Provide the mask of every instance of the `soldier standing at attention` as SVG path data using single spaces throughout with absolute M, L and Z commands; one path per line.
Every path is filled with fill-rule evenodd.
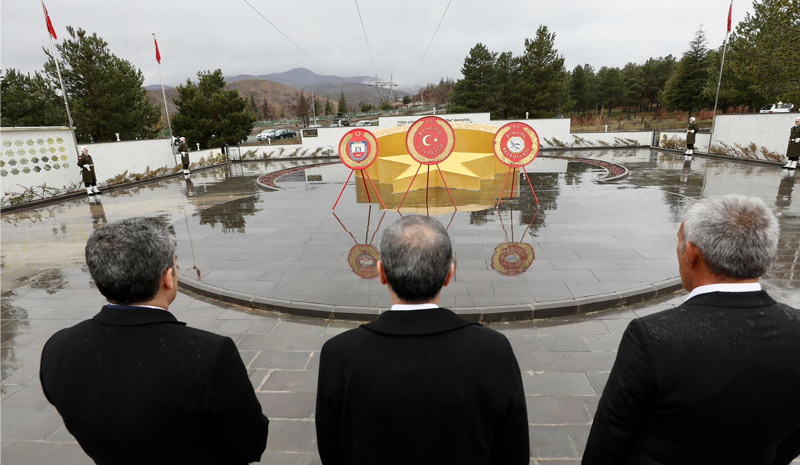
M 93 162 L 92 158 L 89 154 L 88 147 L 82 146 L 81 153 L 78 157 L 78 165 L 81 169 L 82 179 L 85 185 L 86 191 L 89 196 L 94 196 L 101 193 L 96 186 L 97 181 Z
M 183 174 L 187 175 L 190 174 L 189 167 L 189 153 L 188 155 L 189 149 L 185 137 L 180 137 L 180 143 L 177 151 L 181 153 L 181 159 L 183 166 Z
M 787 151 L 788 162 L 783 168 L 791 170 L 795 170 L 797 168 L 798 158 L 800 158 L 800 117 L 797 117 L 794 125 L 791 129 Z
M 684 154 L 685 155 L 685 159 L 690 160 L 692 159 L 696 135 L 699 130 L 698 126 L 695 122 L 695 117 L 690 117 L 687 129 L 686 144 L 687 149 Z

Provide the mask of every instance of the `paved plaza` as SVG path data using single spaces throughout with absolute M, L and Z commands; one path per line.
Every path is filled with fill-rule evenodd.
M 621 335 L 630 320 L 680 305 L 686 292 L 676 291 L 646 301 L 583 314 L 594 296 L 638 292 L 645 297 L 677 279 L 676 232 L 682 210 L 693 199 L 716 194 L 743 193 L 760 197 L 776 211 L 782 229 L 778 257 L 761 284 L 777 300 L 800 308 L 800 198 L 792 198 L 800 176 L 783 172 L 776 166 L 699 157 L 685 165 L 682 155 L 645 149 L 559 153 L 606 160 L 624 165 L 631 173 L 615 183 L 595 183 L 603 170 L 573 162 L 555 170 L 531 174 L 543 211 L 532 219 L 528 194 L 498 210 L 477 208 L 455 214 L 436 211 L 452 236 L 459 270 L 455 283 L 444 290 L 443 303 L 467 314 L 470 308 L 490 309 L 482 314 L 509 312 L 527 304 L 533 317 L 537 308 L 568 308 L 565 316 L 485 323 L 508 337 L 520 363 L 528 407 L 532 463 L 573 465 L 579 463 L 595 409 L 613 363 Z M 239 163 L 194 173 L 188 181 L 179 176 L 105 193 L 97 203 L 82 197 L 2 216 L 2 461 L 7 464 L 92 464 L 65 428 L 60 417 L 43 396 L 37 376 L 42 345 L 55 331 L 96 315 L 105 300 L 94 287 L 82 258 L 86 239 L 97 226 L 132 216 L 163 216 L 176 236 L 181 277 L 252 300 L 257 297 L 280 299 L 299 311 L 336 306 L 376 310 L 389 304 L 386 292 L 376 280 L 359 277 L 346 257 L 351 246 L 370 242 L 383 212 L 373 205 L 368 226 L 354 186 L 348 187 L 335 219 L 329 212 L 345 178 L 326 171 L 291 175 L 279 182 L 280 191 L 263 191 L 255 182 L 260 175 L 308 162 L 265 161 Z M 268 445 L 261 464 L 318 464 L 314 426 L 314 406 L 320 348 L 328 338 L 359 325 L 357 321 L 279 313 L 228 303 L 183 289 L 169 310 L 188 325 L 231 337 L 238 346 L 265 414 L 271 419 Z M 492 267 L 492 254 L 499 244 L 516 241 L 527 243 L 536 251 L 533 263 L 519 274 L 504 275 Z M 383 222 L 384 226 L 398 217 L 390 210 Z

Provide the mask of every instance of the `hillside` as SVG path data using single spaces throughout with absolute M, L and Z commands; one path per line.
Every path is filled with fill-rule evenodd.
M 265 98 L 274 112 L 279 115 L 282 109 L 288 114 L 292 112 L 291 107 L 300 90 L 275 82 L 257 79 L 246 79 L 226 83 L 225 90 L 237 90 L 245 99 L 249 100 L 251 95 L 255 98 L 256 104 L 261 105 Z M 177 112 L 174 102 L 178 97 L 177 88 L 165 88 L 170 114 Z M 163 115 L 163 100 L 160 88 L 147 91 L 150 102 L 162 109 Z M 320 106 L 324 105 L 326 100 L 324 97 L 319 97 Z M 333 103 L 337 105 L 338 97 Z

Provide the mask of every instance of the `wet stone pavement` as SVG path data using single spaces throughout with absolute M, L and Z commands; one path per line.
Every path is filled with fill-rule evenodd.
M 253 183 L 258 175 L 286 167 L 292 163 L 251 162 L 194 173 L 190 185 L 182 177 L 106 193 L 97 205 L 80 198 L 25 212 L 2 214 L 2 361 L 1 370 L 2 416 L 0 426 L 2 461 L 8 464 L 92 464 L 65 429 L 59 415 L 42 395 L 37 374 L 42 345 L 56 331 L 93 316 L 104 303 L 82 262 L 83 244 L 95 226 L 134 215 L 161 215 L 172 225 L 180 242 L 182 228 L 207 228 L 206 235 L 220 234 L 220 248 L 252 237 L 264 239 L 265 229 L 282 227 L 280 219 L 272 224 L 258 218 L 258 212 L 275 208 L 294 209 L 310 207 L 277 200 L 297 189 L 315 192 L 327 189 L 313 182 L 296 180 L 282 192 L 260 191 Z M 487 323 L 510 339 L 520 364 L 527 397 L 533 464 L 578 464 L 596 406 L 612 365 L 619 340 L 629 320 L 679 305 L 684 292 L 630 306 L 551 319 Z M 691 167 L 684 167 L 682 156 L 646 150 L 577 153 L 620 163 L 632 171 L 627 178 L 602 187 L 590 181 L 601 172 L 576 166 L 566 172 L 533 174 L 541 201 L 549 197 L 544 179 L 564 193 L 546 213 L 551 220 L 595 199 L 580 199 L 570 192 L 584 188 L 613 206 L 615 198 L 625 199 L 626 209 L 659 210 L 673 227 L 687 201 L 703 196 L 732 192 L 749 193 L 763 198 L 778 214 L 782 229 L 779 256 L 762 283 L 775 298 L 800 308 L 800 201 L 791 199 L 799 180 L 771 166 L 743 164 L 696 157 Z M 319 350 L 329 337 L 357 326 L 358 322 L 304 317 L 246 309 L 182 291 L 169 309 L 181 320 L 195 327 L 230 336 L 237 344 L 264 411 L 271 421 L 268 447 L 261 464 L 318 464 L 313 417 Z M 674 228 L 664 231 L 664 249 L 675 246 Z M 330 269 L 352 275 L 350 266 L 330 260 Z M 534 265 L 541 260 L 551 267 L 557 260 L 538 251 Z M 538 231 L 525 240 L 534 247 L 542 245 Z M 665 254 L 662 268 L 666 275 L 675 270 Z M 265 250 L 256 239 L 250 255 L 257 256 Z M 485 256 L 480 254 L 471 265 L 488 267 Z M 579 260 L 562 259 L 563 266 L 578 266 Z M 193 251 L 184 244 L 179 252 L 184 258 Z M 376 303 L 384 302 L 380 287 L 375 289 Z M 190 262 L 183 264 L 185 274 L 197 265 Z M 357 219 L 347 215 L 352 206 L 343 209 L 343 219 Z M 316 228 L 317 222 L 308 222 L 307 228 Z M 546 242 L 558 243 L 554 235 Z M 353 235 L 364 238 L 364 230 Z

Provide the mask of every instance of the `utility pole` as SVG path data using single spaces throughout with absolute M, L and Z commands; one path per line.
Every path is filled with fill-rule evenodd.
M 314 125 L 317 125 L 315 109 L 314 90 L 311 91 L 312 109 Z

